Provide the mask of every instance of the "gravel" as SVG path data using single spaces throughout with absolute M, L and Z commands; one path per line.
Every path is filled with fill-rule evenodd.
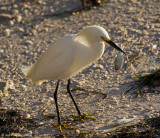
M 84 27 L 86 26 L 95 24 L 104 27 L 108 32 L 112 40 L 130 54 L 138 52 L 140 53 L 140 59 L 129 68 L 125 70 L 124 66 L 118 73 L 114 69 L 114 60 L 117 52 L 107 45 L 103 57 L 88 68 L 84 70 L 73 78 L 72 88 L 80 87 L 94 90 L 100 93 L 104 93 L 108 95 L 108 97 L 103 99 L 101 94 L 93 93 L 89 90 L 85 92 L 83 91 L 77 91 L 73 92 L 73 95 L 83 113 L 98 113 L 94 116 L 98 119 L 95 121 L 87 120 L 83 123 L 79 122 L 78 121 L 76 127 L 80 129 L 74 132 L 79 134 L 82 130 L 105 133 L 112 130 L 119 120 L 125 119 L 131 120 L 136 116 L 137 120 L 145 118 L 147 116 L 157 116 L 160 112 L 159 108 L 160 106 L 160 95 L 149 93 L 146 99 L 144 98 L 134 99 L 132 95 L 127 95 L 122 98 L 121 94 L 126 90 L 129 89 L 135 79 L 133 76 L 138 73 L 149 73 L 158 68 L 160 61 L 160 38 L 160 15 L 159 0 L 113 0 L 109 2 L 107 0 L 101 7 L 94 7 L 90 10 L 86 11 L 69 13 L 73 10 L 81 9 L 81 4 L 79 0 L 72 1 L 70 0 L 55 0 L 54 2 L 49 0 L 35 2 L 30 0 L 26 1 L 18 0 L 6 0 L 0 2 L 0 22 L 1 26 L 0 31 L 0 72 L 1 76 L 0 81 L 0 87 L 1 108 L 10 109 L 16 109 L 25 111 L 26 117 L 33 117 L 41 120 L 44 125 L 40 128 L 34 129 L 29 133 L 33 136 L 53 136 L 58 134 L 58 129 L 52 126 L 57 123 L 57 118 L 53 119 L 44 119 L 41 112 L 45 109 L 47 114 L 56 114 L 56 109 L 54 104 L 53 95 L 56 82 L 51 81 L 46 82 L 39 86 L 34 85 L 30 80 L 26 80 L 24 75 L 21 70 L 22 66 L 30 65 L 35 62 L 46 49 L 53 44 L 54 41 L 63 35 L 76 33 Z M 66 118 L 73 114 L 77 114 L 75 108 L 66 92 L 66 79 L 61 84 L 58 97 L 59 105 L 61 116 Z

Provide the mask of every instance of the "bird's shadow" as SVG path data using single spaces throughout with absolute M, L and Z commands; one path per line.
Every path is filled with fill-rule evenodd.
M 74 87 L 71 91 L 77 94 L 74 96 L 82 99 L 83 99 L 91 95 L 95 95 L 95 96 L 94 100 L 90 101 L 89 103 L 91 104 L 95 102 L 98 102 L 108 97 L 109 96 L 105 93 L 103 93 L 93 89 L 84 88 L 78 87 Z

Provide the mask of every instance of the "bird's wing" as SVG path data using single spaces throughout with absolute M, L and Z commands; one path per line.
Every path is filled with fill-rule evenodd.
M 71 39 L 75 36 L 73 35 L 69 35 L 71 36 L 65 36 L 56 41 L 53 45 L 54 46 L 49 47 L 48 49 L 33 66 L 32 66 L 27 74 L 27 78 L 29 78 L 34 82 L 36 82 L 42 80 L 53 80 L 60 79 L 62 74 L 71 66 L 74 54 L 74 43 Z

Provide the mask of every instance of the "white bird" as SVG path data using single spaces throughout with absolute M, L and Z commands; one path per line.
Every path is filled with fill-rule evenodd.
M 36 84 L 40 84 L 43 82 L 47 80 L 58 80 L 56 88 L 54 94 L 54 98 L 56 106 L 57 113 L 58 119 L 58 123 L 60 127 L 60 131 L 62 126 L 60 118 L 57 100 L 57 94 L 60 80 L 64 79 L 68 79 L 67 90 L 76 108 L 79 115 L 79 116 L 84 117 L 84 116 L 80 111 L 71 94 L 70 89 L 70 78 L 71 78 L 79 72 L 81 71 L 90 65 L 97 60 L 103 55 L 105 47 L 105 42 L 112 46 L 119 51 L 125 52 L 114 43 L 111 40 L 106 30 L 99 26 L 94 25 L 83 28 L 78 34 L 69 35 L 66 35 L 59 39 L 55 41 L 55 43 L 50 47 L 48 49 L 39 59 L 39 60 L 32 65 L 23 69 L 23 71 L 27 78 L 31 79 L 32 81 L 38 83 Z

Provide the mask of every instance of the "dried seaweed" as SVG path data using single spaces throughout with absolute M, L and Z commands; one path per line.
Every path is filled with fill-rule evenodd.
M 126 137 L 124 138 L 140 137 L 156 137 L 158 138 L 160 135 L 160 116 L 157 117 L 155 117 L 142 120 L 140 123 L 134 125 L 128 126 L 126 126 L 122 128 L 119 129 L 121 130 L 116 130 L 113 135 L 110 136 L 115 138 L 119 138 Z
M 129 89 L 122 94 L 123 95 L 129 92 L 134 91 L 134 92 L 137 96 L 138 97 L 143 96 L 148 93 L 159 93 L 159 91 L 156 91 L 154 90 L 155 88 L 160 86 L 160 69 L 158 69 L 158 70 L 152 73 L 145 75 L 135 75 L 136 79 L 137 78 L 139 79 L 134 82 L 135 84 Z
M 34 119 L 27 119 L 23 118 L 22 113 L 22 111 L 16 110 L 10 110 L 0 109 L 0 136 L 10 135 L 12 133 L 25 133 L 27 131 L 40 126 L 38 122 L 38 120 Z

